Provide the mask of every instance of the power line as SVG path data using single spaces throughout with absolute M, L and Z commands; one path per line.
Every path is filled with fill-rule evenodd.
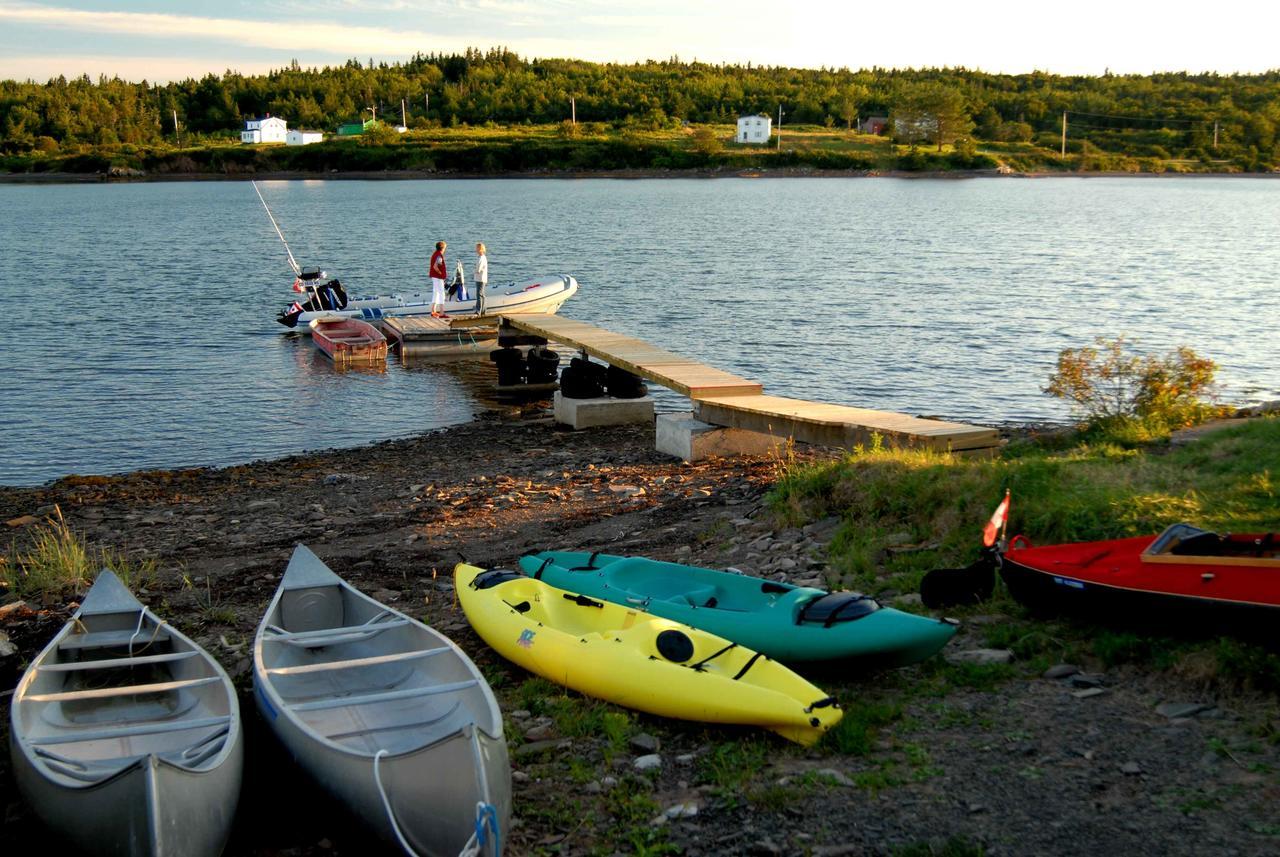
M 1195 120 L 1183 119 L 1142 117 L 1094 113 L 1067 109 L 1066 113 L 1070 115 L 1085 116 L 1100 118 L 1147 122 L 1176 123 L 1210 126 L 1214 123 L 1207 120 Z

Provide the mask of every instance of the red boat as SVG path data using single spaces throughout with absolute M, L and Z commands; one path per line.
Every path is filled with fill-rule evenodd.
M 1190 621 L 1252 619 L 1275 622 L 1280 606 L 1280 539 L 1274 533 L 1220 535 L 1185 524 L 1174 524 L 1157 536 L 1034 547 L 1017 536 L 999 558 L 1000 573 L 1013 597 L 1034 609 L 1116 615 L 1142 622 L 1159 624 L 1184 618 Z
M 380 331 L 368 323 L 357 319 L 335 317 L 314 319 L 310 323 L 313 343 L 336 363 L 381 363 L 386 361 L 388 348 L 386 339 Z

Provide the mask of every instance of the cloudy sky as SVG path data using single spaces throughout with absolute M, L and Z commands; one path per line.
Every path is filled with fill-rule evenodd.
M 1280 4 L 1270 0 L 1222 0 L 1212 3 L 1075 0 L 1065 3 L 990 3 L 955 0 L 843 0 L 646 0 L 254 0 L 56 0 L 52 2 L 0 0 L 0 78 L 44 80 L 56 75 L 117 74 L 127 79 L 172 80 L 231 69 L 249 73 L 281 67 L 296 59 L 304 66 L 338 64 L 350 58 L 394 62 L 415 54 L 505 46 L 526 57 L 565 57 L 624 62 L 677 55 L 680 59 L 810 67 L 894 67 L 963 66 L 994 72 L 1046 71 L 1079 74 L 1169 71 L 1257 72 L 1280 67 L 1280 51 L 1273 43 L 1280 26 Z

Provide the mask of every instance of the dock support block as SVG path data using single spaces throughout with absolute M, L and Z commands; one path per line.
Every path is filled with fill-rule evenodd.
M 656 421 L 656 450 L 680 458 L 687 462 L 695 462 L 714 456 L 753 455 L 765 454 L 785 445 L 786 439 L 748 430 L 711 425 L 694 418 L 691 412 L 660 414 Z
M 618 399 L 607 397 L 587 399 L 576 399 L 563 396 L 558 390 L 554 397 L 554 418 L 557 423 L 567 425 L 576 430 L 596 427 L 637 423 L 652 423 L 654 419 L 654 400 L 649 396 L 633 399 Z

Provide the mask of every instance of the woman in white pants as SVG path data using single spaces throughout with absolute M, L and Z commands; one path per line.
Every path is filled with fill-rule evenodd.
M 474 273 L 477 307 L 477 314 L 481 315 L 485 314 L 485 291 L 488 280 L 488 262 L 484 243 L 477 243 L 476 250 L 478 257 Z

